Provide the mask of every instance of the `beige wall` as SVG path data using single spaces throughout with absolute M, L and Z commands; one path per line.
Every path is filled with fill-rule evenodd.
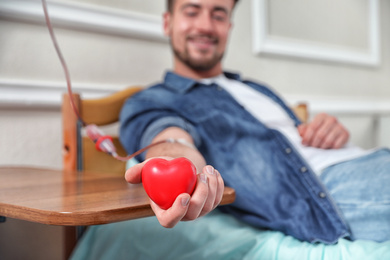
M 340 115 L 342 120 L 352 129 L 352 140 L 365 147 L 371 147 L 376 144 L 388 144 L 387 135 L 376 136 L 371 133 L 377 130 L 378 122 L 388 128 L 388 117 L 381 118 L 375 117 L 377 110 L 373 109 L 372 113 L 358 114 L 379 100 L 384 104 L 390 99 L 390 50 L 386 47 L 390 45 L 390 2 L 385 0 L 380 0 L 381 65 L 373 67 L 274 55 L 254 55 L 253 48 L 252 2 L 248 0 L 241 0 L 235 12 L 234 25 L 224 66 L 231 71 L 241 71 L 245 77 L 255 79 L 266 83 L 293 100 L 299 99 L 319 101 L 320 106 L 310 103 L 314 113 L 323 108 Z M 8 14 L 4 11 L 5 5 L 17 0 L 3 0 L 0 6 L 0 165 L 30 165 L 44 167 L 61 168 L 61 125 L 59 109 L 60 94 L 65 88 L 63 72 L 50 40 L 47 30 L 40 19 L 33 20 Z M 103 94 L 129 85 L 140 84 L 145 85 L 159 80 L 165 70 L 171 66 L 171 55 L 167 41 L 159 36 L 147 37 L 107 31 L 102 32 L 99 28 L 79 29 L 67 24 L 60 24 L 55 30 L 62 50 L 69 67 L 75 89 L 92 92 L 101 89 Z M 12 220 L 0 225 L 0 259 L 24 259 L 27 254 L 33 259 L 61 259 L 61 228 Z M 164 1 L 147 0 L 133 1 L 84 0 L 76 2 L 97 12 L 106 7 L 115 8 L 114 14 L 124 14 L 128 12 L 153 21 L 159 20 L 164 9 Z M 270 15 L 272 34 L 314 39 L 308 28 L 303 36 L 301 31 L 287 27 L 279 17 L 293 18 L 294 14 L 284 8 L 284 1 L 274 1 Z M 354 44 L 360 48 L 368 47 L 363 41 L 366 37 L 356 36 L 345 37 L 343 43 Z M 356 13 L 343 13 L 346 19 L 355 20 Z M 381 114 L 390 113 L 387 106 L 378 108 Z M 37 234 L 38 230 L 43 230 L 43 234 Z M 29 1 L 22 1 L 21 7 Z M 317 23 L 311 22 L 313 29 Z M 361 34 L 367 34 L 366 28 Z M 337 22 L 344 21 L 338 17 Z M 351 43 L 349 39 L 357 39 Z
M 352 97 L 350 96 L 365 97 L 390 96 L 389 80 L 390 76 L 390 51 L 384 47 L 389 45 L 389 28 L 388 1 L 380 1 L 382 57 L 382 64 L 377 67 L 365 67 L 279 56 L 263 56 L 253 55 L 252 14 L 251 1 L 243 0 L 239 4 L 235 14 L 234 24 L 229 46 L 225 61 L 225 67 L 230 70 L 241 71 L 243 75 L 265 82 L 283 93 L 290 94 L 303 94 Z M 147 84 L 154 80 L 159 80 L 165 68 L 171 65 L 170 51 L 166 41 L 149 41 L 132 37 L 93 33 L 83 30 L 69 30 L 62 26 L 55 29 L 60 45 L 68 64 L 74 84 L 84 84 L 118 88 L 131 84 Z M 0 45 L 2 52 L 0 63 L 0 79 L 9 79 L 63 82 L 63 72 L 45 27 L 40 23 L 23 23 L 16 19 L 3 18 L 0 24 Z M 88 4 L 98 2 L 100 7 L 111 5 L 122 12 L 126 10 L 160 19 L 164 5 L 151 0 L 143 1 L 84 1 Z M 284 16 L 280 14 L 283 10 L 277 4 L 270 16 L 270 26 L 276 35 L 292 36 L 296 27 L 287 27 L 275 18 L 293 19 L 295 13 L 285 9 Z M 367 24 L 361 23 L 351 30 L 351 36 L 345 39 L 356 39 L 356 46 L 345 40 L 341 42 L 356 47 L 366 44 L 363 37 L 356 37 L 356 30 Z M 298 38 L 311 39 L 309 30 L 305 38 L 300 31 L 295 33 Z M 318 22 L 318 27 L 324 27 L 324 22 Z M 363 28 L 362 34 L 367 35 L 367 29 Z M 315 29 L 317 24 L 310 22 Z M 327 36 L 330 42 L 333 36 Z M 343 14 L 348 18 L 348 13 Z

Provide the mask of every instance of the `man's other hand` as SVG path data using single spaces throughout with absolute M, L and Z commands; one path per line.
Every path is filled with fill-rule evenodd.
M 321 113 L 314 117 L 314 119 L 309 123 L 298 126 L 299 133 L 302 138 L 302 143 L 303 145 L 315 147 L 325 149 L 337 149 L 342 147 L 348 142 L 349 138 L 349 133 L 343 125 L 338 121 L 336 117 L 329 115 L 325 113 Z

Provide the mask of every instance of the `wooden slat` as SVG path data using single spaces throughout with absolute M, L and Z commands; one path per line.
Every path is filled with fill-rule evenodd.
M 81 115 L 83 119 L 86 123 L 92 123 L 98 125 L 105 125 L 113 123 L 118 121 L 120 111 L 123 105 L 127 98 L 143 89 L 141 88 L 143 87 L 135 86 L 116 92 L 113 94 L 103 98 L 97 99 L 86 99 L 82 100 L 81 107 Z
M 304 123 L 308 122 L 309 118 L 309 114 L 308 110 L 307 105 L 306 103 L 300 103 L 292 107 L 292 109 L 298 118 Z
M 83 168 L 85 171 L 104 172 L 124 176 L 126 166 L 125 162 L 117 160 L 111 156 L 107 154 L 100 151 L 96 150 L 95 145 L 89 138 L 85 137 L 83 139 Z M 119 155 L 125 156 L 126 154 L 117 137 L 113 137 L 113 141 Z
M 70 99 L 68 94 L 64 94 L 62 101 L 62 125 L 63 133 L 62 131 L 63 141 L 63 168 L 67 170 L 76 170 L 77 168 L 77 117 L 74 112 L 72 108 L 70 103 Z M 78 94 L 74 94 L 73 96 L 74 104 L 78 110 L 80 106 L 80 97 Z

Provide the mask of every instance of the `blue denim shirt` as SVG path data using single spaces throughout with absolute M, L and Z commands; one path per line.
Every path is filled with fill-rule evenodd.
M 349 230 L 325 188 L 306 162 L 283 135 L 276 130 L 268 128 L 245 109 L 224 89 L 215 84 L 207 85 L 167 72 L 164 82 L 150 87 L 130 98 L 125 104 L 120 116 L 121 125 L 120 132 L 121 142 L 129 154 L 149 144 L 153 137 L 168 126 L 179 126 L 191 134 L 199 151 L 203 154 L 208 164 L 213 165 L 221 173 L 226 185 L 235 188 L 237 198 L 233 204 L 221 207 L 221 209 L 256 227 L 280 231 L 304 241 L 334 243 L 340 238 L 349 236 Z M 250 81 L 242 82 L 270 97 L 283 107 L 296 124 L 301 123 L 287 106 L 271 89 Z M 227 77 L 241 80 L 238 74 L 224 73 Z M 143 160 L 143 154 L 138 159 Z

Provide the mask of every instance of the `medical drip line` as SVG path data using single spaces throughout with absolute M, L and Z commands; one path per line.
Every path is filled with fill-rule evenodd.
M 48 13 L 46 0 L 42 0 L 42 4 L 47 27 L 48 27 L 51 38 L 65 74 L 67 85 L 67 90 L 69 95 L 71 106 L 74 112 L 78 119 L 85 128 L 87 135 L 95 144 L 95 148 L 98 150 L 109 154 L 115 158 L 121 161 L 126 161 L 144 152 L 153 146 L 158 145 L 164 143 L 180 143 L 185 145 L 190 146 L 185 140 L 179 139 L 172 139 L 172 138 L 156 142 L 149 145 L 141 149 L 130 155 L 123 157 L 118 155 L 115 147 L 112 141 L 112 137 L 103 133 L 96 124 L 87 124 L 82 118 L 74 102 L 70 77 L 69 71 L 56 39 L 49 15 Z
M 84 127 L 86 124 L 82 119 L 74 103 L 73 95 L 72 93 L 70 75 L 65 61 L 61 52 L 55 36 L 51 22 L 48 13 L 46 0 L 42 0 L 42 3 L 46 22 L 52 41 L 56 51 L 59 58 L 64 71 L 67 84 L 67 87 L 70 98 L 70 102 L 73 110 L 76 115 Z

